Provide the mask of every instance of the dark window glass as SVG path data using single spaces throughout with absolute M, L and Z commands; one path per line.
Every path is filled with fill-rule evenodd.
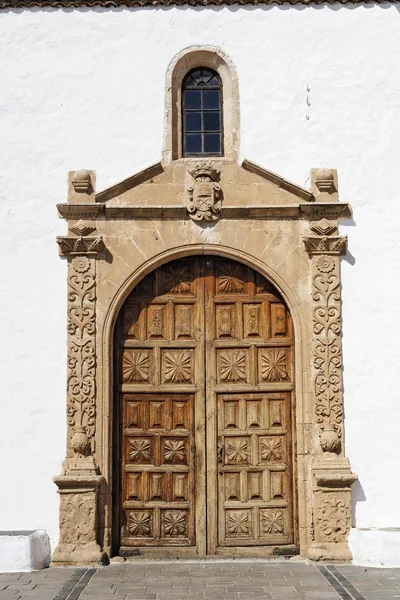
M 202 135 L 200 134 L 186 134 L 185 137 L 186 145 L 186 149 L 188 154 L 193 154 L 191 153 L 197 154 L 202 152 Z
M 207 153 L 217 153 L 219 148 L 220 148 L 220 134 L 205 134 L 204 137 L 204 152 Z
M 184 93 L 184 108 L 187 109 L 201 109 L 201 93 L 200 91 L 192 90 L 186 90 Z
M 186 131 L 189 132 L 196 131 L 196 132 L 200 131 L 201 133 L 202 129 L 202 116 L 201 112 L 187 112 L 185 116 L 185 123 Z
M 203 108 L 206 109 L 219 109 L 220 107 L 220 91 L 218 90 L 204 90 L 203 95 Z
M 215 111 L 216 112 L 205 112 L 203 117 L 204 119 L 204 131 L 219 131 L 220 129 L 220 113 Z
M 193 156 L 206 155 L 223 156 L 222 89 L 221 80 L 217 73 L 210 69 L 196 68 L 189 72 L 183 81 L 182 92 L 182 121 L 183 143 L 183 156 Z

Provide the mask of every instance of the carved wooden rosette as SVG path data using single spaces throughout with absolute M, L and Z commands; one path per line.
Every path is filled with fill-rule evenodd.
M 96 259 L 104 247 L 101 237 L 84 237 L 81 233 L 91 233 L 95 228 L 81 225 L 75 228 L 78 236 L 57 238 L 61 254 L 68 258 L 68 299 L 67 314 L 68 318 L 67 395 L 67 414 L 68 430 L 66 459 L 63 463 L 62 475 L 54 478 L 60 494 L 60 541 L 53 555 L 53 563 L 58 565 L 77 564 L 98 564 L 102 562 L 103 554 L 97 542 L 97 533 L 98 489 L 103 479 L 98 473 L 94 456 L 94 444 L 96 409 Z

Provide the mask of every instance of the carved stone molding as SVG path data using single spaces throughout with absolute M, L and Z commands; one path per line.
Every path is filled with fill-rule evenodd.
M 238 220 L 247 219 L 263 220 L 268 218 L 279 219 L 298 218 L 303 217 L 311 220 L 334 219 L 351 216 L 349 204 L 341 203 L 299 203 L 294 204 L 255 206 L 221 206 L 221 218 Z M 113 220 L 118 219 L 129 220 L 134 219 L 139 220 L 158 219 L 179 220 L 184 219 L 187 212 L 185 206 L 172 205 L 168 206 L 108 206 L 102 203 L 96 204 L 58 204 L 57 208 L 60 216 L 68 220 L 85 219 L 96 219 L 100 214 L 104 214 L 106 220 Z
M 75 225 L 70 227 L 70 231 L 79 237 L 91 235 L 89 234 L 93 233 L 96 229 L 96 227 L 80 219 Z
M 75 172 L 71 181 L 73 187 L 76 193 L 83 193 L 87 194 L 90 193 L 92 186 L 90 173 L 86 170 L 82 169 Z
M 220 217 L 222 195 L 221 188 L 219 183 L 220 173 L 211 162 L 199 163 L 189 172 L 193 179 L 193 183 L 187 187 L 187 201 L 186 206 L 190 217 L 196 221 L 217 221 Z
M 337 232 L 337 225 L 335 221 L 330 221 L 324 218 L 319 221 L 311 222 L 310 225 L 310 229 L 319 235 L 323 236 L 327 236 Z
M 347 237 L 343 236 L 329 237 L 324 236 L 320 237 L 304 237 L 303 239 L 307 252 L 312 255 L 335 255 L 337 256 L 345 254 L 347 246 Z
M 102 236 L 90 237 L 85 237 L 81 236 L 77 237 L 59 237 L 57 239 L 61 255 L 67 256 L 82 255 L 96 255 L 104 251 L 104 244 Z

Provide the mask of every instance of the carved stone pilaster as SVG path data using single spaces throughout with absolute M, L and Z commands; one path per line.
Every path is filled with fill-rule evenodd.
M 315 403 L 315 420 L 319 427 L 321 447 L 324 452 L 335 455 L 341 453 L 341 444 L 343 421 L 341 325 L 340 312 L 340 284 L 339 255 L 345 251 L 347 238 L 338 236 L 332 237 L 304 237 L 304 242 L 307 250 L 311 256 L 312 264 L 312 289 L 314 341 L 313 350 L 314 383 Z
M 343 393 L 342 370 L 340 256 L 346 251 L 347 238 L 339 236 L 330 236 L 304 237 L 304 242 L 312 262 L 312 300 L 314 340 L 313 345 L 314 421 L 317 425 L 321 449 L 314 460 L 313 471 L 313 525 L 314 537 L 308 552 L 309 558 L 316 560 L 349 560 L 351 556 L 347 541 L 351 525 L 351 485 L 358 477 L 351 472 L 349 461 L 344 457 L 343 430 Z M 312 226 L 312 230 L 322 234 L 336 229 L 332 223 L 321 222 Z
M 101 237 L 84 237 L 84 233 L 91 233 L 95 229 L 79 221 L 71 230 L 79 235 L 75 238 L 57 238 L 62 253 L 68 257 L 68 299 L 67 314 L 68 318 L 67 393 L 67 419 L 68 425 L 66 458 L 63 463 L 62 474 L 54 479 L 60 494 L 60 541 L 53 555 L 53 564 L 71 565 L 78 564 L 100 564 L 103 559 L 103 554 L 97 542 L 98 500 L 98 489 L 103 479 L 99 474 L 94 455 L 95 448 L 94 444 L 96 411 L 96 258 L 103 247 Z

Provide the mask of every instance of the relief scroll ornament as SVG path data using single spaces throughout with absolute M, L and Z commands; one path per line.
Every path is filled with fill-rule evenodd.
M 186 206 L 190 217 L 196 221 L 207 221 L 209 222 L 218 220 L 220 216 L 222 197 L 221 187 L 219 183 L 220 173 L 210 162 L 205 163 L 198 163 L 190 173 L 193 179 L 193 183 L 187 188 L 187 199 Z
M 94 260 L 83 255 L 71 259 L 68 268 L 68 329 L 69 337 L 68 350 L 67 415 L 68 423 L 73 433 L 71 439 L 71 447 L 77 458 L 87 457 L 91 452 L 90 438 L 94 436 L 95 420 L 95 378 L 96 362 L 95 339 L 95 267 Z
M 306 249 L 311 254 L 313 262 L 312 285 L 314 343 L 313 356 L 316 421 L 320 429 L 320 445 L 325 455 L 334 457 L 341 452 L 341 444 L 343 421 L 342 375 L 342 351 L 341 346 L 340 293 L 339 255 L 346 250 L 346 238 L 336 237 L 305 238 Z
M 68 257 L 68 298 L 67 315 L 68 319 L 67 390 L 67 408 L 68 438 L 67 457 L 63 463 L 62 474 L 54 479 L 60 495 L 60 541 L 52 556 L 52 565 L 101 564 L 106 556 L 97 542 L 99 486 L 103 483 L 103 477 L 99 475 L 94 455 L 94 443 L 96 408 L 96 258 L 104 248 L 101 237 L 86 237 L 95 230 L 91 225 L 80 221 L 69 230 L 78 237 L 57 238 L 61 253 Z

